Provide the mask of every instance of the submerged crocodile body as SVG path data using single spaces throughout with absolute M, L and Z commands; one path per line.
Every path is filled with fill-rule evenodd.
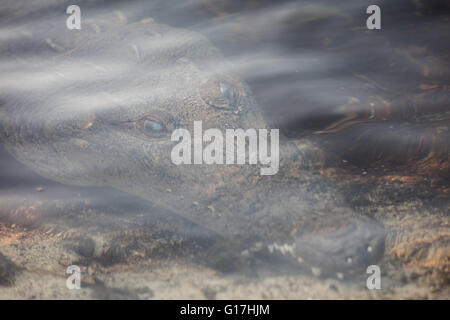
M 128 25 L 120 25 L 120 16 L 116 25 L 107 23 L 88 24 L 79 32 L 64 31 L 35 38 L 32 29 L 22 35 L 29 41 L 34 55 L 15 55 L 15 61 L 7 71 L 10 80 L 2 91 L 0 113 L 0 142 L 11 155 L 43 177 L 66 184 L 81 186 L 110 186 L 155 203 L 217 233 L 223 240 L 218 249 L 223 250 L 233 243 L 232 250 L 283 259 L 294 265 L 307 264 L 320 267 L 321 273 L 339 274 L 359 272 L 380 259 L 384 249 L 384 233 L 382 225 L 367 217 L 358 217 L 325 178 L 305 170 L 302 159 L 307 144 L 280 141 L 280 169 L 275 176 L 261 176 L 259 165 L 174 165 L 170 156 L 175 143 L 170 138 L 174 129 L 183 128 L 193 131 L 194 121 L 202 121 L 204 128 L 231 129 L 268 128 L 247 85 L 234 76 L 233 69 L 207 39 L 196 33 L 158 24 L 149 19 Z M 2 48 L 2 54 L 14 55 L 16 43 Z

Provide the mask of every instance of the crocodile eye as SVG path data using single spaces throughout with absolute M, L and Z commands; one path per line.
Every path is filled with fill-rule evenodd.
M 151 120 L 145 120 L 144 123 L 144 130 L 148 133 L 158 133 L 163 131 L 163 125 L 158 122 Z
M 223 83 L 220 83 L 220 90 L 224 97 L 230 100 L 232 99 L 232 89 L 228 88 L 230 87 Z
M 145 119 L 140 122 L 140 127 L 143 132 L 148 136 L 155 137 L 155 136 L 159 136 L 165 132 L 165 126 L 161 123 L 155 120 L 151 119 Z
M 219 81 L 215 80 L 209 81 L 200 88 L 200 93 L 201 97 L 208 105 L 218 109 L 227 110 L 231 110 L 236 108 L 239 102 L 239 93 L 232 84 L 233 83 L 228 81 L 222 80 Z

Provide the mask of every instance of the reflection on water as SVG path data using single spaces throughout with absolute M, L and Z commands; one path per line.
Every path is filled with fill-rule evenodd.
M 139 115 L 142 103 L 157 103 L 169 96 L 176 103 L 185 98 L 182 78 L 189 68 L 166 60 L 167 55 L 176 60 L 185 55 L 213 72 L 237 75 L 249 85 L 260 110 L 270 127 L 279 128 L 285 136 L 301 145 L 312 142 L 315 152 L 305 151 L 303 161 L 310 162 L 312 170 L 324 177 L 356 212 L 376 218 L 384 223 L 388 231 L 385 264 L 400 272 L 418 267 L 448 273 L 448 217 L 450 169 L 449 103 L 450 55 L 449 4 L 445 1 L 398 0 L 377 2 L 382 9 L 382 30 L 370 31 L 366 29 L 366 8 L 373 1 L 256 1 L 192 0 L 172 2 L 162 1 L 78 1 L 82 14 L 82 31 L 67 31 L 65 9 L 71 1 L 3 1 L 0 5 L 0 117 L 0 138 L 11 144 L 16 128 L 9 123 L 25 123 L 23 135 L 31 135 L 13 156 L 27 163 L 30 157 L 20 155 L 28 152 L 37 167 L 45 165 L 65 171 L 64 178 L 56 180 L 82 185 L 76 177 L 87 173 L 95 179 L 96 165 L 81 157 L 84 167 L 69 166 L 70 159 L 47 160 L 41 145 L 50 139 L 63 140 L 74 136 L 82 149 L 84 141 L 76 130 L 88 130 L 96 120 L 89 118 L 93 111 L 103 119 L 112 119 L 111 112 L 131 109 Z M 56 236 L 72 232 L 68 240 L 98 233 L 101 228 L 127 230 L 122 243 L 94 254 L 85 242 L 74 244 L 82 253 L 80 263 L 88 264 L 91 256 L 101 257 L 94 262 L 107 265 L 132 261 L 138 265 L 148 258 L 186 257 L 216 236 L 145 201 L 110 190 L 69 187 L 43 179 L 2 151 L 0 155 L 0 223 L 39 230 Z M 217 47 L 226 60 L 215 60 L 215 53 L 193 49 L 189 31 L 148 43 L 145 27 L 137 27 L 128 33 L 108 37 L 108 31 L 150 18 L 156 22 L 202 34 Z M 89 33 L 99 46 L 87 46 L 83 39 Z M 145 75 L 147 83 L 155 84 L 154 88 L 142 87 L 138 80 Z M 139 45 L 121 48 L 122 37 Z M 152 57 L 145 67 L 136 68 L 136 59 L 142 61 Z M 16 115 L 5 114 L 5 109 L 18 110 Z M 118 122 L 135 121 L 122 115 Z M 128 259 L 130 249 L 137 254 L 132 259 Z M 417 216 L 424 220 L 416 225 L 413 221 Z M 391 260 L 397 262 L 401 267 L 390 266 Z M 101 130 L 93 135 L 105 137 Z M 148 245 L 133 246 L 140 241 Z M 31 137 L 33 129 L 39 136 Z M 0 252 L 4 245 L 0 237 Z M 207 209 L 214 214 L 216 207 Z M 75 118 L 77 127 L 71 127 Z

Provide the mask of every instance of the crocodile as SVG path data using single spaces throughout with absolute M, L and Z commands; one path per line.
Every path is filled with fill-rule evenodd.
M 2 55 L 15 57 L 2 75 L 9 79 L 2 84 L 0 112 L 0 143 L 13 157 L 42 177 L 68 185 L 87 187 L 108 186 L 141 198 L 167 209 L 217 234 L 219 238 L 210 251 L 220 255 L 254 256 L 282 261 L 300 269 L 306 265 L 314 274 L 339 275 L 360 273 L 383 256 L 385 241 L 384 226 L 370 217 L 360 215 L 349 208 L 344 199 L 326 178 L 308 170 L 307 155 L 315 152 L 315 147 L 306 140 L 296 141 L 281 138 L 279 172 L 274 175 L 260 175 L 261 165 L 174 165 L 171 160 L 171 151 L 176 143 L 170 139 L 174 129 L 183 128 L 193 132 L 194 121 L 202 121 L 203 129 L 270 129 L 249 88 L 236 74 L 236 70 L 206 38 L 198 33 L 157 23 L 150 18 L 128 24 L 119 14 L 114 22 L 106 21 L 85 22 L 82 30 L 47 31 L 27 30 L 21 34 L 30 47 L 23 52 L 17 49 L 18 44 L 13 42 L 2 45 Z

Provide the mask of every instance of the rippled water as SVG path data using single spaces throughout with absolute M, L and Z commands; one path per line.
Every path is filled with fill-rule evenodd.
M 81 9 L 83 30 L 115 28 L 150 18 L 159 23 L 200 33 L 218 48 L 227 62 L 218 61 L 213 69 L 237 75 L 248 84 L 263 115 L 272 128 L 280 128 L 282 134 L 291 140 L 312 142 L 319 151 L 315 154 L 304 154 L 305 160 L 344 196 L 349 206 L 383 221 L 388 231 L 387 260 L 397 258 L 408 267 L 415 258 L 424 265 L 433 262 L 432 270 L 448 272 L 448 221 L 450 169 L 449 127 L 450 53 L 449 4 L 445 1 L 397 0 L 376 2 L 381 8 L 382 30 L 366 30 L 366 9 L 373 1 L 238 1 L 206 0 L 166 1 L 92 1 L 77 2 Z M 70 40 L 65 24 L 67 17 L 65 10 L 71 1 L 3 1 L 0 5 L 0 106 L 40 104 L 49 116 L 60 121 L 62 128 L 75 117 L 90 123 L 86 115 L 93 110 L 106 113 L 113 108 L 134 105 L 162 95 L 176 96 L 180 89 L 176 85 L 165 88 L 165 93 L 130 86 L 135 76 L 129 72 L 133 62 L 109 55 L 107 50 L 121 46 L 120 39 L 102 42 L 103 56 L 94 48 L 85 51 L 65 65 L 61 57 L 57 58 L 59 76 L 48 61 L 83 45 Z M 58 218 L 65 227 L 71 224 L 70 215 L 60 218 L 59 210 L 83 211 L 89 198 L 87 207 L 96 212 L 111 212 L 79 223 L 78 230 L 96 225 L 114 228 L 124 211 L 128 212 L 130 230 L 162 224 L 162 239 L 175 245 L 156 245 L 155 259 L 176 256 L 183 251 L 197 251 L 207 231 L 136 198 L 131 198 L 115 191 L 66 186 L 43 179 L 2 150 L 0 156 L 0 222 L 33 228 L 43 217 L 44 230 L 50 220 L 58 230 Z M 415 254 L 397 249 L 415 235 L 398 236 L 398 232 L 417 227 L 428 246 L 420 258 Z M 141 48 L 122 51 L 138 55 L 153 49 L 146 47 L 145 35 L 136 31 L 128 34 Z M 52 202 L 51 209 L 36 216 L 26 210 L 37 202 Z M 174 36 L 157 44 L 162 53 L 186 40 Z M 60 89 L 68 83 L 63 74 L 70 74 L 70 81 L 83 84 L 93 82 L 93 87 L 75 85 L 70 95 Z M 30 126 L 42 127 L 53 120 L 23 115 Z M 416 217 L 422 213 L 430 222 L 418 226 L 410 224 L 408 213 Z M 157 69 L 157 61 L 152 64 L 154 77 L 177 71 L 175 67 Z M 393 223 L 396 211 L 404 215 L 405 225 Z M 64 168 L 74 177 L 80 172 L 76 166 Z M 157 215 L 147 220 L 148 207 Z M 33 91 L 35 102 L 23 97 Z M 69 202 L 73 209 L 62 209 Z M 147 235 L 153 242 L 158 235 Z

